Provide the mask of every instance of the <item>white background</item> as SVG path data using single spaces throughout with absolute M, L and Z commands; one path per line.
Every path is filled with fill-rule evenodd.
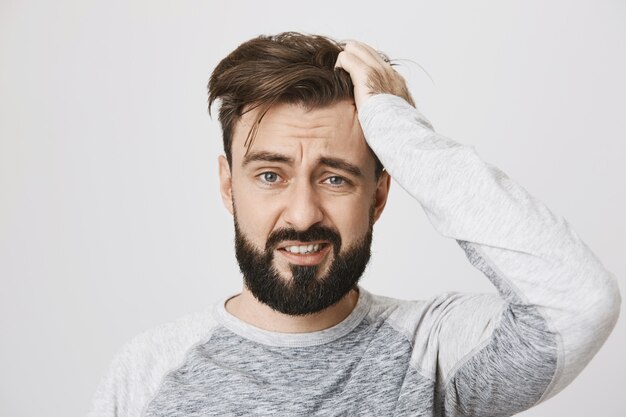
M 209 305 L 239 290 L 241 282 L 233 253 L 232 220 L 219 201 L 216 159 L 222 148 L 218 120 L 207 117 L 205 84 L 216 63 L 240 43 L 259 34 L 293 30 L 362 40 L 403 61 L 402 73 L 407 77 L 419 107 L 440 133 L 474 147 L 485 161 L 492 163 L 566 219 L 625 288 L 626 210 L 626 3 L 622 1 L 384 1 L 380 2 L 296 1 L 219 2 L 197 1 L 0 1 L 0 416 L 80 416 L 86 413 L 98 381 L 116 351 L 136 333 Z M 435 233 L 419 205 L 394 183 L 388 208 L 375 228 L 374 256 L 362 284 L 372 292 L 403 298 L 425 298 L 446 290 L 494 291 L 486 278 L 469 264 L 458 244 Z M 605 346 L 576 380 L 558 396 L 522 414 L 526 417 L 623 416 L 624 349 L 626 320 L 623 316 Z M 417 65 L 424 67 L 434 82 Z

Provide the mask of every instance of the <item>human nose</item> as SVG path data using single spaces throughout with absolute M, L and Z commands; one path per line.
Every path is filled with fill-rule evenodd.
M 288 225 L 297 230 L 302 231 L 306 230 L 313 225 L 319 223 L 323 220 L 323 212 L 318 195 L 315 191 L 314 187 L 309 183 L 305 181 L 293 184 L 285 202 L 284 220 Z

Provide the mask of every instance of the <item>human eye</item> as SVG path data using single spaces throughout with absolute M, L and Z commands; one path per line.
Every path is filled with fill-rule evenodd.
M 270 185 L 274 184 L 278 182 L 279 182 L 280 177 L 276 172 L 270 171 L 266 171 L 256 176 L 260 179 L 262 183 Z
M 348 180 L 343 177 L 335 175 L 327 177 L 324 181 L 324 183 L 328 184 L 334 187 L 339 187 L 344 186 L 349 184 Z

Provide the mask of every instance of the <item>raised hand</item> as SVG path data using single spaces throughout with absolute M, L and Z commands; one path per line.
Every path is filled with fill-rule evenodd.
M 341 68 L 350 74 L 354 87 L 355 104 L 358 110 L 363 104 L 369 96 L 382 93 L 392 94 L 401 97 L 414 106 L 415 105 L 406 85 L 405 79 L 397 72 L 393 68 L 388 59 L 370 46 L 364 43 L 356 41 L 348 41 L 344 43 L 343 51 L 339 53 L 334 69 Z

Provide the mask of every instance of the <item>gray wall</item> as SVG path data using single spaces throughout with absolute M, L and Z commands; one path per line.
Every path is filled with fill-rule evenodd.
M 0 416 L 77 416 L 85 414 L 97 383 L 116 350 L 137 332 L 206 306 L 239 290 L 241 283 L 233 254 L 232 223 L 218 196 L 216 159 L 222 148 L 218 123 L 207 116 L 205 86 L 210 71 L 222 57 L 242 42 L 261 33 L 296 30 L 367 41 L 395 58 L 407 59 L 401 71 L 408 79 L 420 109 L 443 135 L 474 146 L 484 160 L 499 167 L 557 213 L 562 214 L 625 287 L 626 139 L 626 3 L 619 1 L 386 1 L 374 3 L 329 1 L 218 2 L 180 1 L 0 1 Z M 456 243 L 435 233 L 419 205 L 395 185 L 385 214 L 375 229 L 374 255 L 363 284 L 369 291 L 402 298 L 425 298 L 446 290 L 493 291 L 486 278 L 471 266 Z M 624 350 L 626 319 L 622 317 L 610 339 L 580 377 L 557 397 L 523 414 L 527 417 L 623 415 L 621 380 L 626 373 Z

